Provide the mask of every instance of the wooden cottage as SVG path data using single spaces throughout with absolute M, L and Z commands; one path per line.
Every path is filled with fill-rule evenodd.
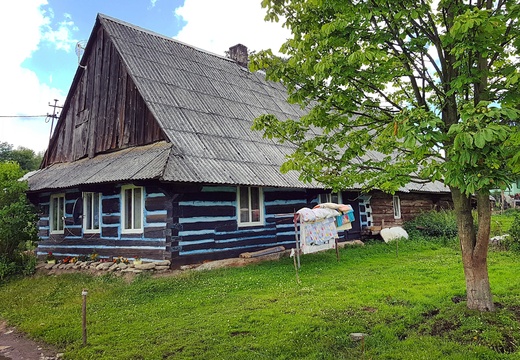
M 326 201 L 350 203 L 355 211 L 356 222 L 346 236 L 359 237 L 362 228 L 385 221 L 387 225 L 402 222 L 418 212 L 440 206 L 450 198 L 447 189 L 437 184 L 411 185 L 394 196 L 381 193 L 362 194 L 354 190 L 332 195 L 317 184 L 302 183 L 296 173 L 281 174 L 279 168 L 293 147 L 277 143 L 250 129 L 254 118 L 265 113 L 275 114 L 279 118 L 298 118 L 304 114 L 300 108 L 287 103 L 286 91 L 281 84 L 266 81 L 262 73 L 252 73 L 244 66 L 247 62 L 247 49 L 242 44 L 231 48 L 232 59 L 222 57 L 104 15 L 99 14 L 39 171 L 29 178 L 29 198 L 40 210 L 38 255 L 51 251 L 58 257 L 85 255 L 95 252 L 102 257 L 139 257 L 150 260 L 170 259 L 175 266 L 206 260 L 236 256 L 240 253 L 279 245 L 294 247 L 294 231 L 292 213 L 302 207 Z

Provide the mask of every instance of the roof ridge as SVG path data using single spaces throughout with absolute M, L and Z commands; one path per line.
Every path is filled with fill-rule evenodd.
M 98 13 L 98 18 L 100 19 L 107 20 L 118 23 L 118 24 L 126 26 L 139 31 L 147 33 L 153 36 L 159 37 L 179 44 L 200 52 L 234 63 L 236 62 L 234 60 L 207 50 L 203 49 L 176 39 L 142 27 L 130 23 L 123 20 L 118 19 L 102 13 Z

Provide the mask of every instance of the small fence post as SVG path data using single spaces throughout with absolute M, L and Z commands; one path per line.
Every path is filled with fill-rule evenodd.
M 83 289 L 81 294 L 83 299 L 82 304 L 82 330 L 83 346 L 86 346 L 87 342 L 87 323 L 86 319 L 87 301 L 87 297 L 88 293 L 87 289 Z

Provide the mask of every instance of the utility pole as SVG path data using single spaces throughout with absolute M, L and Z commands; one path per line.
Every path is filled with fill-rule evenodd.
M 49 145 L 47 149 L 46 154 L 45 163 L 47 164 L 48 162 L 50 142 L 52 136 L 54 124 L 54 120 L 58 118 L 59 114 L 56 110 L 57 109 L 62 109 L 63 107 L 57 105 L 58 99 L 54 99 L 54 103 L 52 106 L 50 102 L 49 101 L 48 106 L 53 108 L 53 112 L 51 116 L 48 112 L 46 122 L 48 122 L 50 117 L 51 121 L 51 124 L 49 138 Z
M 54 103 L 52 106 L 50 102 L 49 101 L 48 106 L 53 108 L 53 115 L 47 114 L 47 117 L 52 119 L 51 122 L 51 126 L 50 130 L 49 141 L 52 136 L 54 121 L 54 120 L 58 118 L 59 114 L 59 113 L 56 112 L 57 107 L 58 108 L 60 109 L 64 107 L 60 106 L 57 105 L 58 99 L 54 99 Z

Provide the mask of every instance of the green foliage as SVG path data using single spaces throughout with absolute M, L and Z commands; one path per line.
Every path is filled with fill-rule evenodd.
M 33 272 L 35 263 L 34 256 L 27 255 L 24 251 L 29 250 L 37 239 L 37 231 L 36 226 L 37 216 L 33 207 L 28 201 L 25 194 L 27 187 L 27 183 L 19 181 L 20 177 L 23 176 L 23 171 L 17 163 L 11 162 L 0 162 L 0 202 L 0 254 L 3 271 L 2 278 L 10 274 L 14 271 L 26 274 Z
M 507 209 L 501 214 L 496 214 L 492 217 L 491 226 L 491 236 L 499 236 L 509 234 L 510 229 L 515 217 L 515 214 L 520 214 L 519 210 L 513 209 Z
M 518 252 L 520 252 L 520 215 L 517 211 L 514 216 L 514 219 L 509 230 L 509 238 L 507 242 L 507 246 L 512 250 Z
M 477 242 L 486 241 L 490 223 L 481 221 L 478 233 L 487 235 L 477 238 L 472 230 L 470 200 L 474 194 L 478 200 L 479 219 L 489 219 L 489 190 L 503 189 L 520 175 L 520 81 L 520 6 L 517 0 L 489 1 L 450 0 L 432 1 L 354 1 L 262 0 L 262 6 L 267 9 L 266 20 L 277 21 L 282 20 L 292 35 L 280 48 L 283 57 L 274 55 L 270 49 L 251 56 L 250 69 L 265 71 L 267 79 L 284 83 L 288 90 L 290 102 L 301 104 L 305 115 L 295 119 L 278 119 L 272 115 L 263 115 L 256 119 L 253 128 L 264 132 L 264 136 L 295 144 L 296 150 L 287 156 L 281 171 L 298 171 L 302 181 L 315 181 L 335 191 L 354 188 L 375 189 L 393 193 L 407 184 L 440 181 L 450 188 L 460 226 L 464 265 L 482 275 L 482 283 L 487 282 L 485 262 L 470 261 L 471 257 L 486 258 L 488 247 Z M 468 302 L 469 307 L 492 308 L 491 294 L 471 293 L 485 300 Z
M 449 239 L 452 239 L 456 237 L 458 232 L 456 218 L 453 211 L 440 210 L 442 211 L 431 211 L 423 213 L 419 215 L 411 221 L 407 221 L 404 225 L 405 230 L 410 234 L 422 234 L 431 237 L 437 237 Z
M 518 124 L 520 102 L 519 73 L 520 33 L 519 6 L 516 0 L 489 2 L 452 1 L 422 2 L 408 0 L 399 2 L 364 1 L 352 2 L 344 1 L 264 0 L 261 5 L 267 9 L 266 20 L 282 20 L 293 36 L 279 49 L 284 57 L 274 56 L 271 49 L 252 55 L 251 70 L 264 69 L 269 80 L 282 81 L 289 91 L 289 101 L 300 104 L 309 113 L 298 119 L 278 119 L 272 115 L 263 115 L 256 119 L 253 128 L 264 132 L 265 136 L 296 144 L 298 148 L 289 156 L 282 170 L 300 172 L 302 181 L 316 180 L 336 190 L 361 186 L 394 192 L 410 181 L 438 180 L 468 196 L 495 188 L 503 188 L 520 174 L 520 134 Z
M 18 163 L 23 171 L 29 171 L 38 169 L 43 157 L 42 153 L 35 154 L 33 150 L 27 148 L 21 147 L 14 149 L 12 145 L 6 142 L 0 142 L 0 162 L 7 162 L 9 161 Z
M 0 283 L 4 280 L 10 276 L 15 274 L 16 272 L 16 263 L 13 261 L 11 261 L 4 256 L 0 256 Z
M 502 304 L 495 313 L 484 314 L 464 309 L 464 279 L 460 272 L 460 252 L 453 246 L 444 247 L 441 242 L 412 239 L 400 242 L 399 257 L 395 257 L 395 246 L 376 241 L 363 247 L 341 248 L 339 263 L 334 251 L 305 255 L 301 260 L 300 283 L 296 282 L 292 259 L 288 258 L 240 268 L 230 268 L 204 272 L 186 271 L 170 277 L 140 276 L 130 279 L 113 275 L 95 276 L 74 272 L 53 276 L 43 274 L 28 278 L 14 278 L 0 285 L 0 316 L 35 338 L 59 347 L 67 359 L 275 359 L 515 359 L 520 355 L 520 325 L 517 320 L 520 306 L 520 279 L 517 275 L 517 256 L 507 252 L 491 252 L 489 261 L 490 275 L 494 280 L 495 299 Z M 87 289 L 88 346 L 83 347 L 81 333 L 81 289 Z M 359 342 L 351 341 L 349 334 L 353 332 L 367 332 L 364 354 Z

